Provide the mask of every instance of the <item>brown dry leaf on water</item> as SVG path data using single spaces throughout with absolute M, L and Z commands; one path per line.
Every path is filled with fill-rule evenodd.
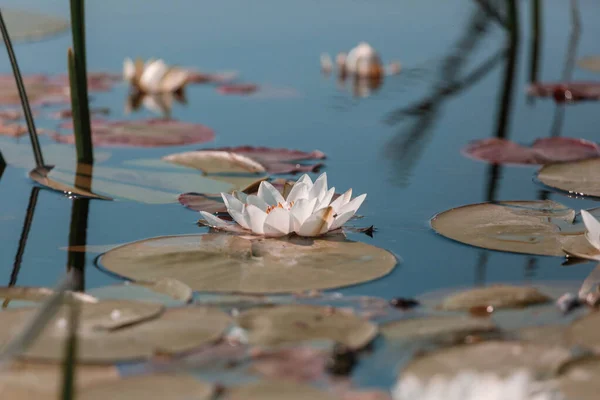
M 341 287 L 364 282 L 387 275 L 398 264 L 395 256 L 387 251 L 361 242 L 341 241 L 322 239 L 269 239 L 255 240 L 227 234 L 206 234 L 160 237 L 129 243 L 111 250 L 100 257 L 99 262 L 102 267 L 116 274 L 135 280 L 154 280 L 166 277 L 177 279 L 198 291 L 256 294 L 267 293 L 290 293 L 309 290 Z

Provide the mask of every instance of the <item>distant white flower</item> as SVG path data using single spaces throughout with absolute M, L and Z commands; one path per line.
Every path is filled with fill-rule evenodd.
M 379 78 L 385 75 L 393 75 L 400 72 L 400 64 L 396 62 L 388 65 L 384 66 L 378 53 L 372 46 L 365 42 L 361 42 L 347 53 L 339 53 L 336 58 L 336 64 L 341 75 L 352 75 L 359 78 Z M 331 71 L 333 64 L 331 58 L 327 53 L 321 54 L 321 66 L 324 71 Z
M 413 375 L 403 376 L 392 390 L 393 400 L 564 400 L 564 396 L 538 382 L 532 381 L 528 371 L 520 370 L 505 378 L 501 378 L 497 375 L 489 373 L 480 373 L 469 371 L 464 371 L 450 379 L 440 376 L 435 376 L 425 384 Z
M 221 193 L 228 212 L 239 226 L 220 219 L 207 212 L 201 211 L 202 216 L 206 219 L 207 225 L 217 229 L 233 231 L 251 231 L 255 234 L 270 237 L 278 237 L 287 235 L 293 232 L 301 236 L 318 236 L 339 228 L 353 217 L 367 195 L 365 193 L 351 200 L 352 188 L 332 201 L 336 189 L 327 187 L 327 176 L 324 172 L 314 183 L 307 174 L 303 175 L 293 186 L 286 198 L 274 187 L 266 181 L 261 182 L 257 195 L 249 195 L 239 192 L 233 194 Z
M 600 223 L 592 214 L 585 210 L 581 210 L 581 215 L 587 231 L 585 235 L 589 243 L 594 247 L 600 251 Z
M 127 81 L 135 88 L 141 92 L 150 94 L 174 92 L 183 88 L 188 81 L 189 76 L 189 72 L 183 68 L 175 67 L 170 67 L 161 59 L 157 60 L 151 59 L 145 62 L 138 59 L 135 62 L 128 58 L 124 60 L 123 77 Z

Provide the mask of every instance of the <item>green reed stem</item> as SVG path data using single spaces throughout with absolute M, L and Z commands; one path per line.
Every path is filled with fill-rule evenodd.
M 71 299 L 69 302 L 69 315 L 68 324 L 69 333 L 66 341 L 65 350 L 65 356 L 63 360 L 63 369 L 62 400 L 71 400 L 75 398 L 76 365 L 77 359 L 77 352 L 78 338 L 77 334 L 79 323 L 79 306 L 76 300 Z
M 73 50 L 69 56 L 69 72 L 74 129 L 78 162 L 93 164 L 93 143 L 92 143 L 87 82 L 86 54 L 85 43 L 85 25 L 84 0 L 70 0 L 71 10 L 71 22 L 73 41 Z
M 532 32 L 531 39 L 531 55 L 530 74 L 529 81 L 534 84 L 538 79 L 539 65 L 541 42 L 541 0 L 531 0 L 531 28 Z
M 45 165 L 35 126 L 33 117 L 23 81 L 7 28 L 0 9 L 0 28 L 12 68 L 20 98 L 28 129 L 35 160 L 37 167 L 42 167 Z

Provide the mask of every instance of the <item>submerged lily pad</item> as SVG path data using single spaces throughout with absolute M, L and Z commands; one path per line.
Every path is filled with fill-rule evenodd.
M 194 307 L 171 309 L 163 312 L 164 308 L 160 304 L 120 300 L 122 301 L 103 301 L 96 304 L 82 304 L 81 309 L 81 318 L 78 334 L 78 344 L 77 355 L 80 363 L 109 363 L 153 357 L 156 352 L 172 354 L 190 350 L 218 339 L 229 325 L 230 319 L 226 314 L 217 309 Z M 68 335 L 66 320 L 68 313 L 67 307 L 62 307 L 57 316 L 53 318 L 37 340 L 28 348 L 22 357 L 60 362 L 64 356 L 63 346 Z M 0 323 L 7 328 L 0 332 L 0 341 L 3 345 L 20 333 L 23 327 L 37 310 L 24 308 L 8 310 L 0 313 Z
M 157 119 L 148 119 L 133 121 L 114 121 L 92 120 L 92 138 L 95 146 L 150 147 L 179 146 L 197 143 L 202 143 L 214 140 L 215 136 L 213 130 L 201 124 L 187 123 L 173 120 Z M 50 135 L 56 142 L 75 144 L 75 138 L 73 134 L 65 135 Z M 60 126 L 69 129 L 73 128 L 72 122 L 68 122 Z
M 160 237 L 130 243 L 114 249 L 101 256 L 99 263 L 109 271 L 134 280 L 154 280 L 165 277 L 178 279 L 198 291 L 252 293 L 285 293 L 316 289 L 343 287 L 372 280 L 388 274 L 396 265 L 397 259 L 387 251 L 361 242 L 301 239 L 282 240 L 278 239 L 255 240 L 227 234 L 207 234 L 203 235 L 168 236 Z
M 560 366 L 571 358 L 571 353 L 565 348 L 540 345 L 526 342 L 500 341 L 489 341 L 474 344 L 464 345 L 443 349 L 413 360 L 402 373 L 414 375 L 421 380 L 428 381 L 436 375 L 450 377 L 455 376 L 461 370 L 474 370 L 480 373 L 493 373 L 503 377 L 507 376 L 520 369 L 527 369 L 537 377 L 550 377 L 554 375 Z
M 600 56 L 585 56 L 587 57 L 583 57 L 577 61 L 577 64 L 580 68 L 585 69 L 589 71 L 596 72 L 600 72 Z
M 431 219 L 431 226 L 436 232 L 451 239 L 470 245 L 487 249 L 530 254 L 556 256 L 564 256 L 562 249 L 566 242 L 577 240 L 585 240 L 584 235 L 585 230 L 582 224 L 578 228 L 573 225 L 575 211 L 554 201 L 545 200 L 543 201 L 506 201 L 502 202 L 473 204 L 452 209 L 438 214 Z
M 29 10 L 7 9 L 3 8 L 2 13 L 11 39 L 15 41 L 18 40 L 28 40 L 26 41 L 36 40 L 62 32 L 69 28 L 69 22 L 65 19 L 58 17 L 43 14 Z
M 468 310 L 477 307 L 487 307 L 491 306 L 495 309 L 512 308 L 523 308 L 530 305 L 540 304 L 550 302 L 552 299 L 535 288 L 527 286 L 497 285 L 494 285 L 482 288 L 477 288 L 456 293 L 447 297 L 439 306 L 440 309 L 446 311 L 457 311 Z
M 15 361 L 0 371 L 0 398 L 5 399 L 24 400 L 28 399 L 45 400 L 54 400 L 62 398 L 62 387 L 63 371 L 62 364 L 35 363 L 20 361 Z M 78 391 L 91 385 L 99 384 L 103 385 L 119 379 L 119 374 L 116 366 L 101 366 L 77 365 L 75 385 Z
M 267 172 L 271 174 L 284 174 L 302 172 L 313 172 L 319 169 L 322 165 L 321 163 L 313 164 L 298 164 L 297 161 L 318 160 L 326 158 L 325 154 L 317 150 L 310 152 L 277 148 L 241 146 L 239 147 L 226 147 L 193 151 L 174 154 L 163 157 L 165 161 L 198 169 L 206 173 L 230 173 L 234 172 L 249 173 L 256 173 Z
M 536 165 L 580 160 L 592 158 L 600 156 L 600 148 L 597 144 L 583 139 L 563 138 L 558 137 L 556 138 L 546 138 L 538 139 L 529 147 L 525 147 L 511 141 L 504 139 L 494 138 L 479 140 L 473 142 L 463 149 L 463 154 L 475 159 L 484 161 L 494 164 L 520 164 L 525 165 L 532 164 Z
M 544 166 L 537 174 L 537 179 L 542 183 L 550 187 L 562 190 L 573 194 L 600 197 L 600 177 L 598 174 L 600 167 L 600 158 L 580 161 L 554 164 Z
M 249 344 L 269 346 L 306 341 L 317 339 L 330 339 L 355 349 L 366 346 L 377 334 L 377 326 L 364 319 L 353 314 L 336 308 L 301 305 L 283 305 L 272 307 L 260 307 L 243 312 L 237 319 L 237 324 L 248 332 Z
M 291 382 L 281 381 L 262 381 L 257 383 L 231 388 L 227 390 L 224 400 L 319 400 L 338 400 L 338 397 L 325 391 L 320 390 L 308 385 L 304 385 Z
M 407 341 L 420 339 L 441 341 L 446 342 L 455 342 L 471 334 L 486 333 L 496 330 L 495 324 L 488 318 L 479 318 L 463 316 L 431 316 L 433 317 L 404 319 L 396 321 L 386 324 L 381 327 L 381 331 L 386 339 Z
M 92 386 L 85 389 L 78 393 L 77 399 L 82 400 L 105 400 L 109 399 L 114 400 L 162 400 L 166 399 L 175 400 L 213 400 L 214 386 L 208 383 L 202 382 L 190 376 L 184 375 L 150 374 L 126 378 L 116 381 L 108 382 Z

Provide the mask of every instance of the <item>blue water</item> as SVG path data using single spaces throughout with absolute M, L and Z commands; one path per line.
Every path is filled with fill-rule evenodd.
M 534 167 L 502 167 L 494 184 L 490 177 L 490 166 L 465 158 L 459 151 L 471 140 L 495 136 L 506 58 L 474 84 L 439 103 L 432 121 L 423 129 L 423 119 L 411 116 L 390 124 L 389 113 L 428 98 L 440 82 L 442 66 L 454 52 L 478 6 L 473 1 L 443 2 L 430 0 L 376 1 L 347 0 L 287 2 L 269 0 L 254 2 L 242 1 L 200 2 L 193 0 L 87 1 L 88 71 L 120 71 L 124 57 L 162 57 L 168 62 L 210 71 L 239 70 L 241 80 L 265 86 L 293 89 L 297 95 L 285 98 L 260 98 L 218 95 L 212 86 L 191 86 L 187 92 L 188 106 L 175 106 L 173 118 L 208 125 L 216 131 L 216 140 L 206 146 L 259 145 L 323 151 L 328 155 L 325 168 L 331 184 L 342 190 L 352 187 L 356 193 L 369 193 L 361 212 L 364 224 L 378 227 L 374 238 L 356 234 L 351 237 L 389 250 L 402 258 L 402 264 L 387 278 L 341 290 L 345 293 L 386 297 L 413 296 L 436 289 L 504 281 L 518 282 L 583 279 L 593 267 L 591 263 L 562 268 L 560 258 L 528 256 L 487 251 L 458 244 L 436 235 L 427 223 L 435 213 L 461 205 L 489 200 L 488 185 L 495 186 L 493 200 L 538 200 L 542 188 L 532 181 Z M 123 243 L 161 235 L 198 233 L 197 214 L 176 204 L 150 206 L 128 202 L 91 201 L 87 242 L 93 245 Z M 68 245 L 71 200 L 42 189 L 18 278 L 17 285 L 51 286 L 64 275 L 67 253 L 60 248 Z M 364 99 L 337 88 L 335 77 L 324 77 L 319 70 L 319 53 L 346 51 L 364 39 L 372 44 L 387 61 L 400 60 L 404 69 L 400 75 L 386 79 L 379 91 Z M 523 144 L 550 135 L 557 106 L 550 100 L 527 101 L 525 93 L 529 68 L 529 3 L 523 2 L 520 12 L 521 30 L 512 103 L 506 136 Z M 8 167 L 0 181 L 0 278 L 9 281 L 32 183 L 23 170 Z M 568 1 L 544 1 L 539 80 L 560 80 L 564 70 L 571 31 Z M 16 51 L 23 73 L 65 73 L 70 34 L 65 33 L 37 42 L 16 44 Z M 594 102 L 567 106 L 559 135 L 600 141 L 600 115 Z M 462 78 L 504 47 L 509 34 L 492 20 L 484 34 L 457 73 Z M 577 57 L 600 52 L 598 46 L 600 5 L 590 0 L 579 1 L 583 28 L 576 49 Z M 33 9 L 68 18 L 68 2 L 56 0 L 5 0 L 2 5 Z M 200 146 L 146 149 L 112 149 L 111 163 L 138 158 L 152 158 Z M 110 93 L 94 94 L 93 106 L 110 106 L 112 119 L 122 118 L 127 88 L 119 84 Z M 94 255 L 87 254 L 86 285 L 90 288 L 110 284 L 116 280 L 93 267 Z M 547 197 L 577 209 L 595 206 L 594 202 L 551 193 Z M 594 74 L 576 68 L 571 72 L 574 80 L 596 80 Z M 11 73 L 8 58 L 0 51 L 0 73 Z M 58 122 L 41 118 L 38 127 L 53 128 Z M 126 118 L 149 117 L 145 111 Z

